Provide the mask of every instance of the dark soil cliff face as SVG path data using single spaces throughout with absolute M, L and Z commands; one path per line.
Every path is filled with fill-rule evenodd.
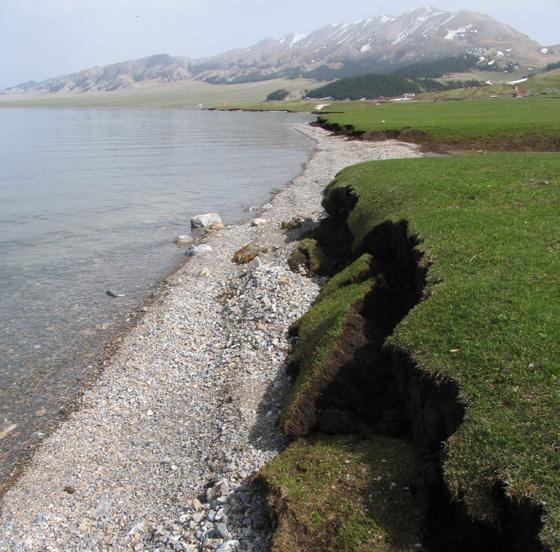
M 353 345 L 353 357 L 340 368 L 336 376 L 324 392 L 317 406 L 319 410 L 320 430 L 329 433 L 352 432 L 359 429 L 365 433 L 372 432 L 389 436 L 399 436 L 407 432 L 410 425 L 404 414 L 404 404 L 394 372 L 391 354 L 383 348 L 387 336 L 391 334 L 396 325 L 421 298 L 425 284 L 426 269 L 419 269 L 421 254 L 417 247 L 417 238 L 407 236 L 407 223 L 403 221 L 398 223 L 388 222 L 380 225 L 364 239 L 362 250 L 372 255 L 368 277 L 374 277 L 376 283 L 365 297 L 359 313 L 360 323 L 352 323 L 355 335 L 349 332 L 347 338 Z M 350 250 L 347 242 L 346 246 L 330 247 L 330 253 L 343 250 L 345 258 Z M 343 239 L 347 232 L 339 231 L 333 234 Z M 345 262 L 340 257 L 333 265 Z M 335 412 L 340 418 L 337 423 Z
M 314 409 L 312 430 L 330 434 L 352 433 L 366 435 L 374 434 L 400 438 L 425 450 L 426 463 L 412 490 L 420 497 L 428 519 L 423 545 L 433 551 L 544 551 L 537 537 L 540 527 L 540 511 L 528 505 L 513 504 L 497 485 L 496 500 L 503 514 L 500 527 L 492 526 L 470 518 L 461 502 L 453 500 L 443 481 L 442 471 L 445 458 L 444 443 L 464 421 L 465 409 L 459 399 L 459 390 L 454 381 L 435 378 L 414 364 L 405 352 L 385 347 L 385 341 L 397 325 L 426 295 L 428 265 L 424 260 L 418 237 L 410 234 L 407 221 L 387 221 L 377 226 L 366 236 L 357 250 L 352 251 L 353 237 L 345 221 L 358 200 L 349 189 L 335 189 L 324 205 L 329 215 L 314 233 L 326 256 L 321 270 L 333 275 L 365 252 L 371 255 L 368 278 L 374 278 L 375 282 L 353 315 L 344 335 L 345 353 L 336 369 L 331 370 L 332 378 L 309 407 Z

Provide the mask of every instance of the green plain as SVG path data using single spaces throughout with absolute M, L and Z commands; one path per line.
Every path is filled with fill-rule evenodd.
M 504 151 L 518 150 L 529 151 L 560 151 L 560 99 L 534 96 L 534 98 L 498 98 L 451 102 L 413 102 L 407 101 L 364 106 L 362 102 L 342 102 L 326 107 L 333 112 L 320 114 L 326 124 L 350 128 L 361 133 L 375 133 L 410 129 L 424 133 L 419 136 L 412 136 L 412 140 L 439 149 L 485 150 Z

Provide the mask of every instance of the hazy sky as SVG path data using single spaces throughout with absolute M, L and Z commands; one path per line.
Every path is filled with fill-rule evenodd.
M 250 46 L 267 37 L 279 38 L 292 32 L 307 34 L 333 22 L 348 22 L 384 14 L 400 15 L 411 9 L 429 5 L 447 11 L 468 10 L 487 14 L 527 35 L 544 46 L 560 44 L 560 0 L 441 0 L 430 2 L 419 0 L 321 0 L 316 2 L 295 0 L 5 0 L 0 0 L 0 89 L 32 80 L 39 81 L 89 68 L 95 65 L 105 65 L 161 53 L 186 56 L 196 59 L 221 53 L 234 48 Z

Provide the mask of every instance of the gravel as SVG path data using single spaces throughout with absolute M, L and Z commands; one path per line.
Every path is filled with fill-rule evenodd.
M 79 407 L 59 429 L 45 439 L 23 476 L 3 497 L 0 518 L 0 551 L 83 551 L 120 550 L 149 551 L 268 551 L 273 529 L 266 513 L 265 499 L 252 484 L 252 476 L 289 443 L 275 424 L 290 383 L 284 369 L 287 352 L 291 345 L 286 328 L 310 307 L 322 283 L 289 271 L 286 260 L 295 244 L 289 239 L 294 231 L 282 229 L 282 223 L 322 218 L 321 192 L 341 168 L 366 160 L 421 156 L 416 147 L 396 142 L 371 143 L 346 140 L 305 124 L 296 127 L 318 143 L 302 174 L 278 194 L 271 203 L 254 211 L 253 220 L 207 232 L 203 240 L 206 246 L 167 279 L 164 291 L 136 326 L 127 333 L 96 384 L 86 391 Z M 232 262 L 233 254 L 248 244 L 259 255 L 245 265 Z

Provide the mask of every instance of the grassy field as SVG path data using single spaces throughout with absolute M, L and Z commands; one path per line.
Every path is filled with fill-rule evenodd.
M 474 71 L 470 73 L 452 74 L 446 79 L 438 79 L 445 83 L 448 79 L 457 80 L 469 80 L 490 81 L 494 83 L 480 87 L 461 88 L 434 93 L 427 93 L 418 95 L 415 100 L 428 102 L 439 101 L 475 99 L 503 98 L 512 98 L 514 93 L 520 92 L 525 97 L 530 90 L 537 96 L 548 98 L 560 98 L 560 69 L 531 76 L 525 81 L 518 84 L 518 91 L 514 91 L 514 86 L 507 83 L 523 79 L 523 75 Z M 313 111 L 318 104 L 330 104 L 326 110 L 339 111 L 345 111 L 348 107 L 357 105 L 370 107 L 380 102 L 375 101 L 349 102 L 334 102 L 329 100 L 319 101 L 300 100 L 302 101 L 262 102 L 235 105 L 236 107 L 254 110 L 275 109 L 286 109 L 296 111 Z M 314 86 L 307 86 L 302 88 L 309 88 Z
M 394 137 L 419 143 L 430 149 L 444 150 L 455 149 L 503 151 L 519 150 L 524 151 L 560 151 L 560 101 L 552 98 L 536 97 L 532 98 L 505 98 L 458 102 L 403 102 L 374 105 L 364 105 L 360 102 L 339 103 L 325 108 L 334 111 L 320 115 L 323 123 L 332 127 L 350 130 L 366 138 L 379 138 Z
M 400 322 L 385 341 L 384 350 L 420 368 L 426 381 L 452 383 L 458 390 L 457 401 L 465 411 L 463 420 L 444 445 L 443 481 L 450 493 L 473 517 L 496 529 L 497 550 L 523 549 L 519 535 L 532 531 L 542 543 L 534 550 L 560 550 L 560 536 L 560 326 L 560 156 L 556 153 L 523 153 L 529 151 L 559 151 L 560 105 L 557 100 L 542 97 L 461 102 L 402 103 L 365 106 L 363 102 L 339 103 L 323 116 L 326 123 L 374 134 L 381 130 L 411 128 L 424 132 L 437 149 L 477 150 L 474 154 L 421 159 L 378 161 L 346 168 L 326 190 L 326 209 L 349 230 L 347 269 L 331 278 L 313 309 L 296 324 L 301 343 L 292 358 L 298 376 L 280 422 L 291 435 L 313 434 L 321 415 L 315 405 L 325 410 L 325 395 L 330 382 L 344 395 L 344 377 L 337 375 L 331 364 L 348 365 L 349 329 L 354 312 L 366 312 L 364 305 L 386 279 L 364 272 L 364 266 L 384 250 L 382 229 L 387 221 L 405 222 L 410 239 L 416 241 L 427 274 L 423 299 Z M 333 470 L 333 446 L 326 455 L 322 436 L 301 439 L 263 471 L 264 485 L 271 491 L 280 523 L 275 550 L 409 550 L 416 538 L 423 539 L 422 519 L 414 516 L 399 520 L 401 530 L 410 530 L 411 541 L 397 543 L 389 538 L 395 529 L 383 524 L 386 501 L 367 504 L 367 515 L 342 513 L 326 506 L 345 491 L 333 480 L 317 505 L 306 493 L 309 485 L 316 489 L 329 480 L 321 470 L 344 475 L 344 469 Z M 351 441 L 360 458 L 368 459 L 372 437 Z M 354 490 L 356 501 L 370 493 L 371 477 L 366 477 Z M 343 522 L 350 514 L 357 523 L 349 532 Z M 324 519 L 341 531 L 325 532 Z M 503 142 L 520 151 L 503 153 Z M 314 473 L 317 479 L 308 483 L 301 479 Z M 308 238 L 303 249 L 317 250 Z M 364 473 L 376 464 L 365 460 Z M 376 541 L 372 536 L 377 529 L 384 536 Z M 398 457 L 398 447 L 390 440 L 392 450 Z M 323 253 L 310 256 L 322 262 Z M 413 510 L 419 505 L 408 497 Z
M 543 533 L 545 540 L 560 546 L 560 503 L 556 491 L 560 485 L 558 414 L 560 410 L 560 325 L 560 261 L 560 158 L 556 155 L 503 155 L 395 161 L 353 167 L 339 176 L 336 186 L 350 186 L 360 198 L 348 221 L 357 248 L 366 231 L 385 220 L 407 218 L 412 233 L 418 232 L 432 264 L 429 281 L 438 282 L 430 299 L 421 303 L 401 324 L 388 342 L 404 351 L 427 372 L 450 377 L 460 385 L 462 402 L 468 406 L 467 420 L 449 442 L 445 475 L 449 487 L 468 504 L 478 518 L 495 516 L 492 494 L 497 481 L 504 484 L 506 495 L 518 500 L 528 497 L 545 506 L 549 521 Z
M 205 108 L 262 110 L 286 110 L 302 112 L 314 111 L 316 105 L 329 102 L 305 100 L 293 101 L 265 102 L 266 96 L 275 90 L 284 89 L 296 92 L 317 87 L 318 81 L 311 79 L 276 79 L 269 81 L 228 85 L 214 85 L 198 81 L 188 81 L 158 85 L 149 85 L 135 89 L 106 92 L 8 95 L 0 95 L 0 107 L 86 107 L 90 106 L 121 107 L 177 107 L 197 108 L 201 102 Z M 492 95 L 510 96 L 514 88 L 506 82 L 518 79 L 518 76 L 487 72 L 485 73 L 475 72 L 471 74 L 456 74 L 449 77 L 457 80 L 474 79 L 480 80 L 491 79 L 495 85 L 478 88 L 459 89 L 438 93 L 420 95 L 419 99 L 431 101 L 440 100 L 478 98 L 487 98 Z M 527 81 L 519 85 L 519 91 L 525 95 L 529 89 L 536 90 L 539 95 L 545 90 L 560 89 L 560 70 L 557 70 L 533 76 Z M 345 109 L 349 106 L 348 102 L 335 102 L 331 105 Z M 548 96 L 560 97 L 559 93 Z
M 435 380 L 451 379 L 460 387 L 460 401 L 466 408 L 466 420 L 448 442 L 444 473 L 446 484 L 456 498 L 463 500 L 475 518 L 498 522 L 503 514 L 495 499 L 496 487 L 515 503 L 531 502 L 544 508 L 543 541 L 556 550 L 560 545 L 560 471 L 558 414 L 560 410 L 560 232 L 560 156 L 543 154 L 497 154 L 493 155 L 383 161 L 357 165 L 341 172 L 329 189 L 348 188 L 358 199 L 356 206 L 348 212 L 348 225 L 354 240 L 351 246 L 358 256 L 363 250 L 365 237 L 387 220 L 407 220 L 410 234 L 418 234 L 425 257 L 429 260 L 428 284 L 432 295 L 409 313 L 386 343 L 405 354 Z M 282 417 L 287 432 L 298 434 L 298 404 L 317 400 L 313 377 L 326 378 L 320 367 L 328 365 L 352 306 L 371 289 L 371 280 L 363 280 L 349 286 L 350 274 L 361 270 L 350 267 L 348 276 L 337 276 L 310 313 L 304 317 L 296 359 L 301 362 L 300 375 Z M 355 261 L 363 266 L 364 258 Z
M 188 81 L 150 86 L 129 90 L 121 90 L 110 92 L 64 93 L 41 95 L 0 95 L 0 107 L 153 107 L 198 108 L 200 103 L 205 108 L 223 107 L 223 101 L 230 105 L 246 105 L 257 104 L 264 101 L 269 93 L 282 88 L 293 90 L 309 88 L 316 85 L 316 81 L 306 79 L 288 80 L 278 79 L 256 83 L 225 85 L 214 85 L 197 81 Z

